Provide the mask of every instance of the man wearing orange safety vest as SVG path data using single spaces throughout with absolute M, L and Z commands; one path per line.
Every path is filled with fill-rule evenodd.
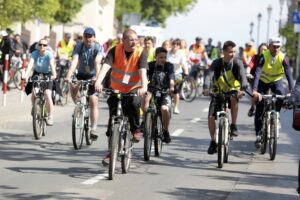
M 107 55 L 105 61 L 101 70 L 100 71 L 95 83 L 96 90 L 101 93 L 103 87 L 101 84 L 107 72 L 112 68 L 110 86 L 113 90 L 117 90 L 123 93 L 137 93 L 139 96 L 124 96 L 122 100 L 122 104 L 124 105 L 124 112 L 128 115 L 129 119 L 130 126 L 130 130 L 133 136 L 133 141 L 138 142 L 141 136 L 140 121 L 140 116 L 141 96 L 143 96 L 147 90 L 147 84 L 148 84 L 146 72 L 147 66 L 147 62 L 148 54 L 138 47 L 138 38 L 136 33 L 133 29 L 129 29 L 123 32 L 122 44 L 121 42 L 115 47 L 110 50 Z M 110 116 L 116 108 L 114 106 L 118 100 L 115 96 L 110 96 L 107 101 L 109 106 Z M 110 156 L 108 153 L 102 161 L 104 165 L 108 164 Z M 111 118 L 109 121 L 107 135 L 109 138 L 110 134 L 110 126 Z

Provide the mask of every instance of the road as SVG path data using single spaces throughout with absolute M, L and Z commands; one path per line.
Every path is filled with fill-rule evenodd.
M 113 181 L 107 180 L 107 168 L 101 165 L 101 160 L 106 153 L 107 145 L 105 134 L 108 112 L 105 99 L 101 98 L 100 103 L 100 118 L 98 126 L 99 139 L 90 146 L 77 151 L 73 149 L 71 137 L 71 118 L 73 107 L 71 103 L 64 107 L 55 106 L 55 123 L 53 127 L 48 127 L 46 136 L 39 140 L 34 140 L 30 112 L 18 113 L 17 117 L 9 117 L 5 123 L 0 123 L 0 199 L 56 199 L 117 200 L 121 199 L 140 200 L 169 199 L 184 200 L 188 199 L 221 200 L 251 200 L 256 198 L 278 200 L 300 199 L 296 191 L 298 167 L 300 134 L 292 129 L 292 111 L 281 112 L 281 131 L 278 148 L 278 152 L 275 161 L 270 161 L 268 154 L 262 155 L 254 149 L 254 133 L 253 118 L 249 118 L 246 114 L 249 107 L 249 99 L 245 98 L 240 102 L 240 112 L 238 122 L 239 136 L 231 142 L 229 161 L 222 169 L 217 168 L 217 155 L 207 155 L 207 149 L 210 141 L 207 125 L 207 113 L 209 102 L 208 98 L 199 98 L 191 103 L 181 102 L 180 107 L 181 114 L 172 116 L 171 127 L 172 142 L 168 145 L 164 145 L 161 157 L 152 157 L 147 163 L 143 159 L 143 141 L 134 145 L 134 154 L 133 161 L 129 174 L 122 174 L 119 169 Z

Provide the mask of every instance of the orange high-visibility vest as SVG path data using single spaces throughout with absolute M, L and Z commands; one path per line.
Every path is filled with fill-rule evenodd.
M 125 53 L 124 48 L 124 44 L 121 43 L 116 46 L 115 51 L 114 63 L 113 63 L 111 75 L 111 85 L 112 89 L 117 90 L 118 90 L 122 93 L 128 93 L 134 89 L 140 87 L 141 85 L 140 80 L 141 82 L 141 76 L 140 78 L 139 72 L 138 65 L 140 57 L 141 57 L 142 49 L 138 48 L 133 52 L 132 53 L 129 59 L 127 59 Z

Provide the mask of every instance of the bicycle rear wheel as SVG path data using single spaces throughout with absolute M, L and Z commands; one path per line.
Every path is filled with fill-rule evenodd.
M 38 97 L 34 102 L 33 109 L 33 128 L 34 136 L 36 140 L 39 140 L 43 134 L 44 119 L 43 118 L 43 106 L 41 101 Z
M 82 146 L 84 135 L 85 128 L 84 125 L 84 112 L 83 114 L 82 109 L 80 106 L 76 106 L 73 114 L 72 127 L 72 135 L 73 145 L 75 150 L 79 150 Z
M 152 140 L 152 134 L 153 128 L 152 113 L 150 112 L 146 112 L 144 126 L 145 127 L 144 130 L 144 160 L 147 161 L 150 159 L 151 152 Z
M 223 166 L 224 160 L 225 144 L 224 146 L 225 130 L 225 120 L 224 118 L 220 118 L 219 122 L 219 126 L 218 141 L 217 149 L 218 155 L 218 168 L 222 168 Z
M 151 129 L 155 131 L 154 134 L 155 134 L 154 139 L 154 144 L 155 156 L 160 156 L 162 148 L 163 141 L 162 143 L 163 135 L 163 126 L 162 121 L 160 116 L 157 116 L 155 122 L 156 120 L 156 128 L 154 129 L 155 128 Z
M 133 148 L 131 135 L 130 131 L 127 130 L 123 136 L 124 138 L 122 139 L 123 145 L 123 155 L 121 155 L 121 163 L 122 173 L 127 173 L 129 171 L 132 157 L 132 148 Z
M 275 118 L 273 117 L 271 118 L 270 127 L 270 133 L 269 146 L 269 150 L 270 160 L 274 160 L 276 156 L 277 144 L 277 123 Z
M 110 153 L 109 171 L 109 180 L 113 180 L 115 173 L 116 164 L 118 155 L 119 146 L 120 136 L 120 131 L 119 133 L 120 127 L 120 122 L 115 122 L 113 126 L 113 131 L 110 140 L 111 140 Z
M 188 77 L 183 80 L 182 85 L 180 90 L 180 94 L 183 99 L 187 102 L 191 102 L 195 99 L 197 91 L 196 90 L 196 83 L 193 78 L 189 77 Z
M 21 69 L 17 69 L 15 72 L 14 77 L 13 75 L 13 80 L 15 87 L 19 89 L 20 91 L 21 87 L 22 76 L 22 72 Z
M 61 98 L 60 96 L 61 103 L 62 105 L 66 105 L 68 101 L 69 93 L 69 85 L 68 83 L 63 80 L 65 79 L 60 79 L 60 86 L 62 94 Z

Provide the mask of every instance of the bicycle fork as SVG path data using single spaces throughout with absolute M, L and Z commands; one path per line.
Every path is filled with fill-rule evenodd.
M 279 112 L 273 111 L 267 113 L 267 138 L 270 139 L 271 137 L 271 132 L 270 134 L 271 126 L 271 122 L 275 124 L 273 125 L 276 125 L 276 130 L 275 134 L 276 133 L 275 137 L 279 138 Z

